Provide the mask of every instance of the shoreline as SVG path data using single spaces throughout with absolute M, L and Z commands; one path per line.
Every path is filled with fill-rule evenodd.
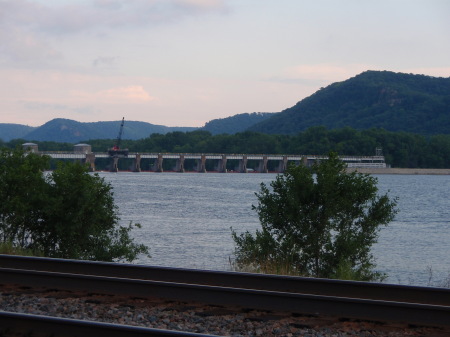
M 356 171 L 360 173 L 374 174 L 407 175 L 450 175 L 450 169 L 434 169 L 412 168 L 347 168 L 347 172 L 352 172 Z

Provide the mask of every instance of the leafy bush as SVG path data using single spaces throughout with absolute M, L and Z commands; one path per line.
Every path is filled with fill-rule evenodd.
M 114 203 L 112 187 L 96 174 L 89 174 L 87 166 L 78 163 L 68 163 L 61 165 L 53 172 L 43 172 L 48 166 L 49 158 L 32 153 L 25 153 L 20 149 L 13 150 L 1 149 L 0 154 L 0 222 L 0 242 L 9 242 L 15 247 L 42 252 L 43 256 L 65 258 L 110 261 L 117 261 L 121 260 L 132 261 L 141 253 L 148 254 L 148 248 L 143 245 L 135 244 L 129 235 L 134 225 L 124 227 L 118 225 L 117 207 Z
M 232 235 L 236 245 L 235 253 L 238 269 L 250 266 L 260 272 L 276 272 L 281 269 L 290 274 L 327 278 L 343 278 L 369 281 L 383 279 L 384 275 L 374 271 L 375 264 L 369 248 L 377 241 L 379 226 L 388 224 L 396 213 L 396 200 L 390 200 L 387 195 L 377 196 L 376 178 L 355 172 L 349 174 L 345 173 L 346 166 L 335 153 L 330 153 L 329 159 L 314 165 L 311 169 L 304 166 L 291 166 L 283 175 L 279 175 L 270 185 L 270 190 L 263 182 L 260 193 L 256 193 L 259 204 L 253 207 L 258 213 L 262 228 L 253 235 L 247 231 L 239 235 L 232 230 Z

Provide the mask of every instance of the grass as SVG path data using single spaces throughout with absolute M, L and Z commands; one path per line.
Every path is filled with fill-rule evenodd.
M 41 256 L 43 255 L 38 252 L 36 252 L 32 250 L 23 248 L 21 247 L 14 246 L 11 242 L 0 242 L 0 254 L 11 255 L 32 256 Z
M 229 257 L 229 266 L 231 271 L 242 272 L 265 274 L 282 275 L 305 277 L 316 277 L 312 275 L 302 273 L 297 269 L 295 268 L 294 264 L 289 261 L 276 261 L 274 260 L 255 263 L 239 263 L 235 260 Z M 374 277 L 371 281 L 382 282 L 387 278 L 386 274 L 375 271 L 370 271 L 366 274 L 364 269 L 358 271 L 352 268 L 351 264 L 345 261 L 338 265 L 335 272 L 327 278 L 341 280 L 364 281 L 370 281 L 367 276 Z
M 289 264 L 283 263 L 273 263 L 267 262 L 262 265 L 258 265 L 249 263 L 245 264 L 241 263 L 237 263 L 235 259 L 229 257 L 229 268 L 231 271 L 251 273 L 266 274 L 282 275 L 299 276 L 305 276 L 300 274 L 294 270 L 292 268 Z

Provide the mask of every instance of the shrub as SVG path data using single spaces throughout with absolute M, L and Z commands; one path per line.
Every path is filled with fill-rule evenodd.
M 329 158 L 316 164 L 311 168 L 304 166 L 290 166 L 284 174 L 277 176 L 270 189 L 263 183 L 260 192 L 256 193 L 258 205 L 252 207 L 258 214 L 262 228 L 253 235 L 247 231 L 239 235 L 232 230 L 232 236 L 235 242 L 235 259 L 238 269 L 249 265 L 262 272 L 270 272 L 277 269 L 269 266 L 279 265 L 290 274 L 327 278 L 348 278 L 367 281 L 382 280 L 385 276 L 374 271 L 375 263 L 369 248 L 377 241 L 379 226 L 388 224 L 396 214 L 396 199 L 392 200 L 386 195 L 377 196 L 376 178 L 355 172 L 345 173 L 346 166 L 335 153 L 330 153 Z
M 0 205 L 0 242 L 9 242 L 16 247 L 42 252 L 43 256 L 52 257 L 108 261 L 133 260 L 141 253 L 148 254 L 148 248 L 133 242 L 129 235 L 134 225 L 124 226 L 118 225 L 117 207 L 114 203 L 112 187 L 96 174 L 89 174 L 88 167 L 78 162 L 62 164 L 53 172 L 44 172 L 49 163 L 49 158 L 32 153 L 24 153 L 21 149 L 11 150 L 2 149 L 0 153 L 0 197 L 2 201 Z

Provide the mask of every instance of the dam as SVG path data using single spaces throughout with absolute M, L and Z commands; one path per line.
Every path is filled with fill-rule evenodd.
M 301 164 L 309 166 L 318 161 L 327 159 L 327 156 L 319 155 L 265 154 L 225 154 L 203 153 L 144 153 L 130 152 L 125 155 L 112 155 L 107 152 L 92 152 L 89 144 L 76 144 L 73 152 L 51 151 L 39 151 L 36 144 L 27 143 L 22 146 L 30 151 L 44 155 L 56 160 L 75 160 L 88 164 L 91 171 L 96 171 L 96 160 L 102 159 L 110 161 L 108 170 L 114 172 L 119 171 L 119 161 L 128 160 L 127 171 L 139 172 L 143 171 L 158 172 L 170 171 L 177 172 L 219 172 L 224 173 L 231 172 L 246 173 L 250 172 L 265 173 L 272 172 L 283 173 L 289 165 L 293 164 L 297 165 Z M 352 156 L 340 155 L 340 159 L 346 163 L 349 168 L 386 168 L 385 157 L 377 150 L 375 156 Z

